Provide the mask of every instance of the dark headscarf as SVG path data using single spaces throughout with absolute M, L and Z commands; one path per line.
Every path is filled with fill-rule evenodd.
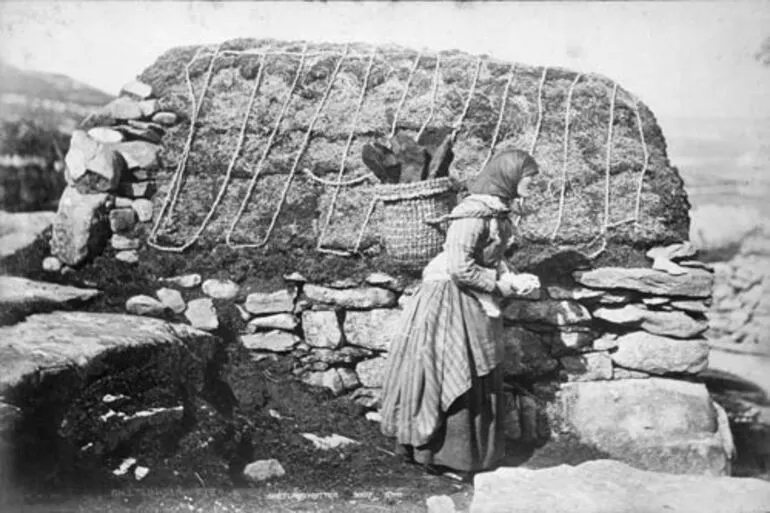
M 509 201 L 518 198 L 517 187 L 523 177 L 537 174 L 539 170 L 538 166 L 533 157 L 523 150 L 512 149 L 502 151 L 496 154 L 485 167 L 471 182 L 468 187 L 468 191 L 472 194 L 483 194 L 496 196 L 505 201 Z

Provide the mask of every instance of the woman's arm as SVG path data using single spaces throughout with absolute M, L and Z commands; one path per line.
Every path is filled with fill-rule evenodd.
M 485 233 L 487 221 L 483 218 L 460 218 L 452 221 L 447 233 L 445 248 L 447 259 L 448 271 L 453 281 L 459 285 L 469 287 L 487 292 L 492 292 L 496 289 L 497 269 L 480 266 L 475 260 L 474 255 L 482 237 Z

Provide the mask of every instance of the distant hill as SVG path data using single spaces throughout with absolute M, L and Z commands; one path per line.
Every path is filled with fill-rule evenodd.
M 104 92 L 64 75 L 23 70 L 0 61 L 0 209 L 11 211 L 55 208 L 64 185 L 61 169 L 63 157 L 67 152 L 71 133 L 85 116 L 95 108 L 108 103 L 113 97 Z
M 74 129 L 78 122 L 94 108 L 108 103 L 113 97 L 105 92 L 61 74 L 57 74 L 23 70 L 0 61 L 0 121 L 7 122 L 31 121 L 46 129 L 55 130 L 69 134 Z M 16 149 L 0 146 L 0 154 L 8 154 Z

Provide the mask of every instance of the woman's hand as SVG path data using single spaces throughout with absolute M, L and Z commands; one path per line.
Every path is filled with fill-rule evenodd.
M 518 274 L 514 273 L 504 273 L 496 283 L 499 292 L 505 297 L 513 295 L 525 295 L 530 293 L 540 287 L 540 281 L 536 275 L 525 273 Z

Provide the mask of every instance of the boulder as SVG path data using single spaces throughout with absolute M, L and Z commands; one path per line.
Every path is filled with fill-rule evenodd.
M 159 109 L 159 103 L 157 99 L 147 99 L 139 102 L 139 106 L 142 113 L 143 117 L 147 118 L 151 118 Z
M 193 327 L 203 330 L 208 331 L 216 330 L 219 326 L 219 321 L 212 300 L 208 298 L 200 298 L 189 301 L 185 312 L 185 316 Z
M 128 169 L 136 168 L 151 169 L 156 169 L 159 165 L 159 158 L 160 146 L 146 141 L 128 141 L 109 145 L 109 148 L 119 153 L 124 159 Z
M 704 333 L 709 328 L 707 320 L 698 320 L 681 311 L 647 311 L 641 324 L 641 328 L 650 333 L 678 338 L 687 339 L 696 337 Z
M 272 459 L 255 461 L 246 465 L 243 471 L 243 474 L 246 479 L 254 483 L 259 483 L 266 480 L 284 476 L 286 473 L 283 467 L 278 460 Z
M 0 311 L 7 313 L 13 312 L 21 316 L 40 311 L 58 309 L 66 309 L 80 305 L 95 298 L 102 293 L 96 289 L 88 289 L 31 280 L 26 278 L 11 276 L 0 276 Z
M 49 227 L 55 221 L 56 213 L 47 211 L 35 212 L 23 212 L 13 213 L 0 211 L 0 226 L 2 226 L 2 230 L 0 230 L 0 259 L 12 254 L 33 244 L 39 235 Z
M 109 208 L 131 208 L 134 199 L 130 198 L 121 196 L 113 196 L 113 205 Z
M 299 325 L 299 320 L 293 314 L 287 313 L 280 313 L 258 317 L 257 317 L 249 321 L 246 328 L 249 333 L 253 333 L 262 330 L 274 330 L 293 331 L 297 329 Z
M 152 116 L 152 122 L 160 124 L 166 126 L 171 126 L 177 123 L 177 117 L 175 113 L 171 112 L 158 112 Z
M 505 375 L 512 376 L 523 376 L 532 377 L 550 373 L 556 369 L 558 362 L 549 354 L 547 341 L 538 333 L 519 327 L 506 327 L 503 338 L 504 356 L 502 364 Z
M 143 100 L 152 96 L 152 87 L 138 80 L 133 80 L 122 87 L 120 91 L 120 95 L 128 95 L 138 99 Z
M 173 436 L 182 428 L 182 418 L 192 418 L 194 412 L 185 410 L 195 397 L 202 393 L 206 382 L 206 371 L 213 362 L 217 341 L 213 336 L 184 325 L 173 324 L 157 319 L 132 315 L 58 311 L 53 313 L 32 315 L 16 325 L 0 328 L 0 403 L 19 406 L 16 432 L 9 442 L 14 455 L 24 457 L 15 464 L 15 470 L 31 476 L 49 475 L 53 470 L 58 477 L 75 472 L 88 472 L 89 477 L 113 478 L 110 463 L 125 457 L 126 450 L 138 458 L 154 457 L 158 439 Z
M 646 256 L 651 259 L 664 259 L 672 261 L 676 261 L 688 259 L 695 256 L 697 253 L 697 249 L 688 241 L 676 243 L 665 246 L 656 246 L 647 251 Z
M 263 333 L 245 334 L 240 336 L 243 346 L 250 350 L 265 351 L 283 353 L 289 352 L 297 345 L 299 341 L 297 337 L 291 334 L 276 330 L 271 332 Z
M 61 261 L 57 258 L 52 256 L 47 256 L 49 257 L 44 258 L 41 265 L 42 269 L 47 272 L 57 273 L 61 270 L 63 265 Z
M 608 352 L 600 351 L 578 355 L 571 355 L 560 358 L 561 365 L 567 375 L 568 381 L 596 381 L 613 379 L 613 371 L 612 360 Z
M 649 310 L 640 305 L 627 305 L 621 308 L 599 308 L 592 313 L 594 317 L 610 323 L 627 326 L 636 325 L 649 332 L 655 334 L 685 339 L 697 337 L 708 329 L 708 322 L 704 320 L 698 320 L 680 311 L 661 311 Z
M 375 309 L 367 311 L 346 311 L 343 328 L 347 343 L 379 351 L 387 351 L 395 338 L 399 336 L 404 328 L 401 317 L 402 313 L 401 309 Z
M 629 369 L 642 371 L 653 374 L 682 373 L 695 374 L 704 370 L 708 366 L 709 350 L 708 343 L 704 340 L 680 340 L 638 331 L 622 335 L 616 340 L 617 350 L 612 353 L 612 360 L 616 365 Z
M 138 222 L 151 222 L 153 215 L 153 205 L 151 200 L 144 198 L 139 198 L 132 201 L 131 208 L 135 211 Z
M 161 144 L 162 142 L 163 131 L 153 128 L 158 125 L 154 125 L 140 124 L 144 122 L 132 121 L 130 125 L 123 125 L 117 126 L 114 128 L 127 138 L 125 139 L 132 140 L 137 140 L 154 144 Z
M 294 295 L 284 288 L 270 293 L 252 293 L 247 296 L 244 308 L 250 313 L 257 315 L 263 315 L 279 313 L 292 313 L 294 306 Z
M 88 130 L 87 135 L 95 141 L 105 144 L 122 142 L 124 138 L 120 132 L 111 128 L 105 127 L 95 127 Z
M 620 308 L 599 308 L 593 311 L 594 318 L 610 323 L 622 325 L 637 324 L 641 323 L 647 310 L 635 305 L 627 305 Z
M 682 275 L 687 274 L 688 270 L 686 266 L 681 266 L 675 263 L 670 260 L 663 258 L 656 258 L 652 265 L 652 269 L 662 271 L 672 275 Z
M 759 479 L 703 476 L 684 476 L 636 469 L 623 462 L 608 460 L 587 461 L 576 466 L 564 465 L 540 469 L 502 467 L 493 471 L 478 474 L 474 480 L 474 494 L 469 513 L 662 513 L 765 513 L 770 502 L 770 483 Z
M 114 100 L 102 108 L 100 115 L 120 120 L 139 119 L 143 117 L 139 102 L 133 99 L 126 97 L 119 97 Z
M 508 301 L 503 311 L 503 316 L 507 321 L 525 323 L 542 323 L 554 326 L 563 326 L 590 322 L 592 318 L 590 313 L 586 307 L 576 301 L 568 300 L 549 300 L 534 301 L 514 299 Z
M 454 503 L 450 497 L 446 495 L 442 495 L 438 496 L 431 496 L 426 499 L 426 503 L 427 513 L 455 513 L 456 511 Z
M 240 291 L 238 284 L 228 279 L 223 280 L 215 279 L 209 279 L 204 281 L 201 287 L 204 294 L 212 298 L 219 299 L 234 299 Z
M 173 277 L 161 278 L 160 281 L 173 285 L 175 285 L 184 288 L 192 288 L 196 287 L 201 284 L 202 280 L 200 274 L 193 273 Z
M 152 297 L 144 295 L 139 295 L 129 298 L 126 302 L 126 312 L 137 315 L 158 316 L 165 314 L 166 307 L 164 304 Z
M 187 306 L 180 292 L 174 289 L 166 288 L 161 288 L 156 291 L 156 296 L 164 306 L 168 308 L 175 313 L 179 314 L 184 312 Z
M 51 244 L 51 253 L 65 264 L 71 266 L 76 266 L 82 263 L 90 253 L 94 253 L 104 246 L 109 235 L 109 229 L 107 225 L 105 205 L 107 198 L 107 194 L 82 194 L 72 187 L 67 187 L 62 195 L 53 225 Z
M 568 435 L 583 445 L 641 469 L 682 474 L 699 474 L 724 475 L 729 467 L 729 459 L 724 450 L 722 436 L 718 431 L 717 415 L 704 384 L 652 377 L 648 379 L 626 379 L 622 380 L 575 382 L 564 384 L 550 412 L 551 422 L 561 439 Z
M 77 129 L 72 136 L 69 149 L 65 158 L 66 168 L 65 178 L 68 184 L 77 188 L 84 193 L 94 193 L 114 191 L 117 187 L 126 168 L 126 163 L 120 154 L 114 151 L 111 146 L 95 141 L 85 132 Z
M 140 240 L 137 238 L 130 238 L 120 234 L 114 233 L 111 238 L 110 241 L 111 246 L 118 251 L 139 249 L 140 244 Z
M 343 334 L 339 319 L 336 312 L 332 311 L 306 311 L 302 313 L 302 324 L 306 343 L 313 347 L 328 348 L 334 349 L 341 346 L 344 342 Z
M 136 215 L 133 209 L 129 208 L 117 208 L 111 210 L 109 213 L 109 219 L 110 227 L 113 233 L 124 233 L 132 230 L 136 222 Z
M 574 277 L 578 283 L 592 288 L 607 289 L 620 288 L 634 290 L 647 294 L 665 296 L 683 296 L 693 298 L 706 298 L 710 296 L 714 280 L 713 275 L 705 270 L 691 268 L 687 274 L 677 275 L 672 275 L 662 271 L 644 268 L 605 267 L 585 272 L 574 272 Z
M 365 309 L 386 308 L 394 306 L 396 304 L 398 297 L 393 291 L 378 287 L 374 287 L 347 289 L 337 289 L 310 284 L 306 284 L 303 288 L 303 292 L 306 298 L 314 303 L 324 305 L 331 305 L 348 309 Z
M 365 387 L 381 387 L 384 379 L 387 360 L 385 357 L 379 356 L 374 358 L 361 361 L 356 366 L 356 373 L 361 384 Z
M 135 250 L 124 250 L 119 252 L 115 254 L 115 259 L 121 262 L 128 264 L 134 264 L 138 263 L 139 259 L 139 253 Z

